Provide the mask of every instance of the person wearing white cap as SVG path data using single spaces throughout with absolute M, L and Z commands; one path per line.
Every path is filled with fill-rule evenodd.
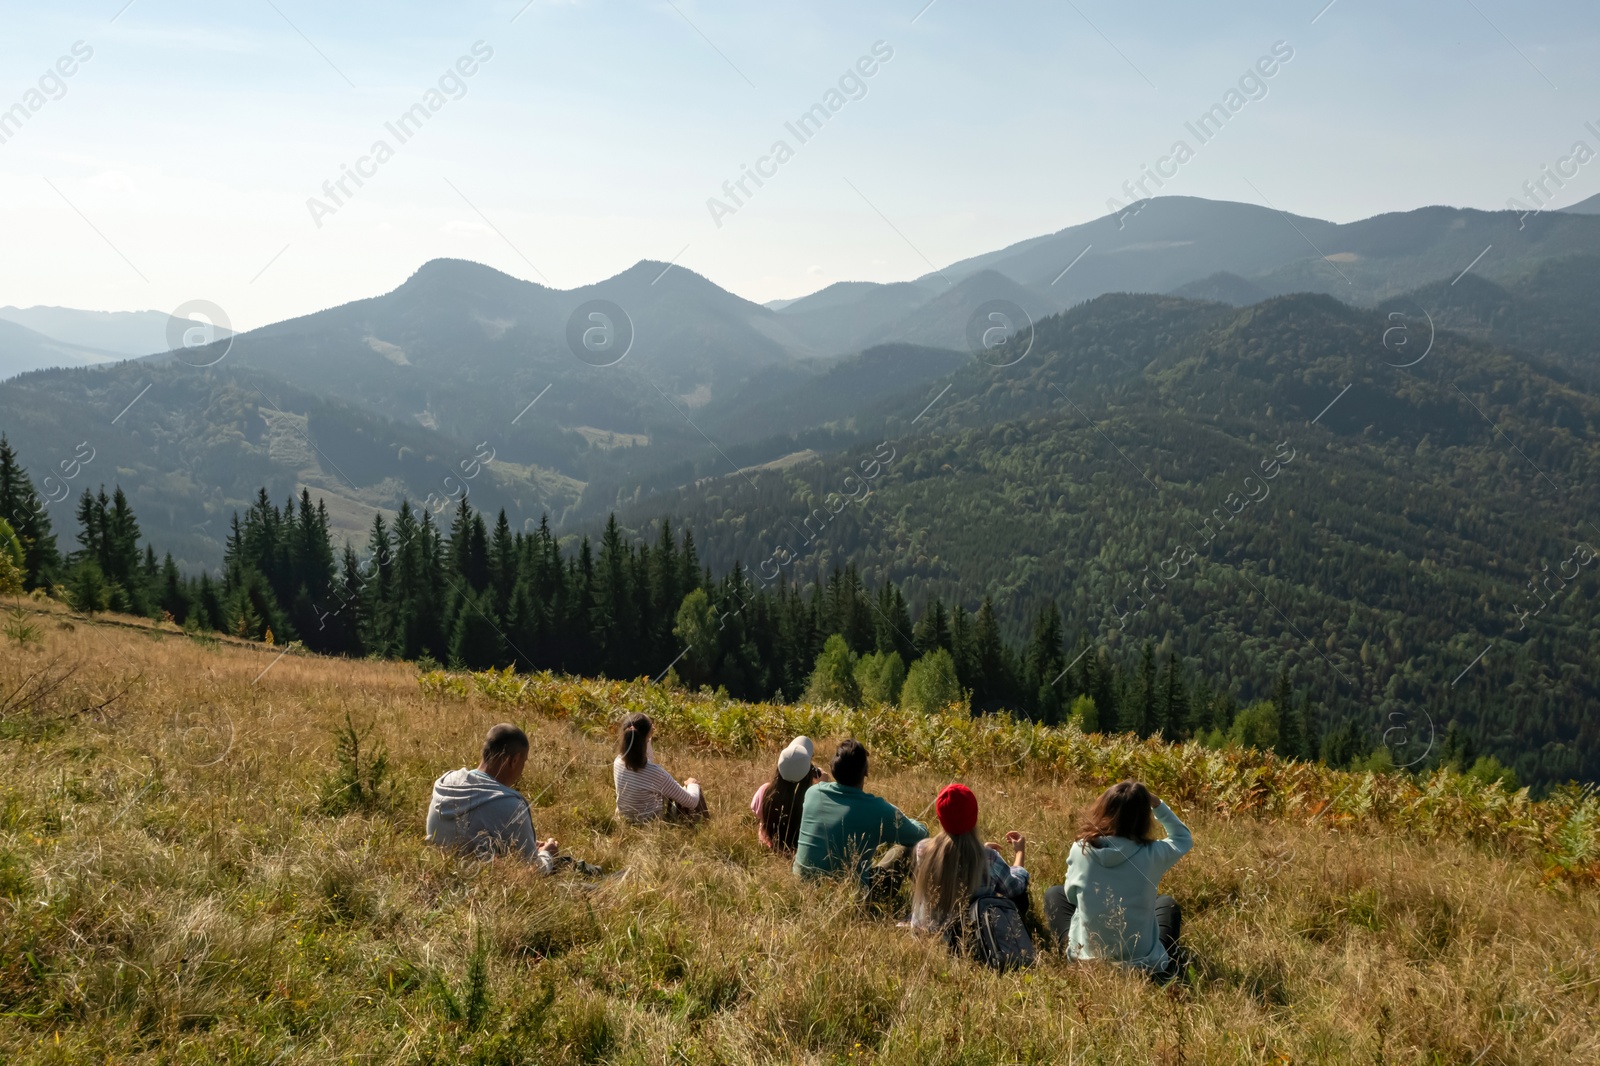
M 821 770 L 813 765 L 814 745 L 810 738 L 801 736 L 796 738 L 780 753 L 774 777 L 759 788 L 752 798 L 751 809 L 757 818 L 759 839 L 764 846 L 786 854 L 794 852 L 797 842 L 802 805 L 807 789 L 825 776 Z

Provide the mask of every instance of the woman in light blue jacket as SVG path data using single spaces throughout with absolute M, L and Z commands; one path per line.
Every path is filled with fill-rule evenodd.
M 1065 885 L 1048 888 L 1044 898 L 1046 918 L 1056 939 L 1074 959 L 1102 958 L 1138 968 L 1165 979 L 1176 975 L 1179 967 L 1173 956 L 1181 929 L 1181 911 L 1174 899 L 1157 891 L 1162 876 L 1192 847 L 1192 835 L 1175 813 L 1141 783 L 1127 780 L 1109 788 L 1090 809 L 1069 854 Z M 1165 840 L 1155 837 L 1156 821 L 1166 832 Z

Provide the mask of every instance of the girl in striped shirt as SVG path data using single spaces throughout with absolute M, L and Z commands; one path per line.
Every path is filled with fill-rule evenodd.
M 619 749 L 613 765 L 617 815 L 633 823 L 647 822 L 663 815 L 703 815 L 708 812 L 699 782 L 689 777 L 681 787 L 664 767 L 654 762 L 651 741 L 653 722 L 644 713 L 632 713 L 624 720 L 619 737 Z

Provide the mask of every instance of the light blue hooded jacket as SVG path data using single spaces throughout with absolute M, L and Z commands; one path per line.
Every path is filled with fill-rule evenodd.
M 1120 837 L 1102 837 L 1095 847 L 1076 842 L 1070 850 L 1064 887 L 1068 902 L 1076 906 L 1069 933 L 1069 956 L 1082 959 L 1103 958 L 1147 969 L 1165 968 L 1169 958 L 1156 933 L 1155 906 L 1160 878 L 1193 846 L 1192 834 L 1164 802 L 1152 812 L 1167 834 L 1166 839 L 1143 843 Z

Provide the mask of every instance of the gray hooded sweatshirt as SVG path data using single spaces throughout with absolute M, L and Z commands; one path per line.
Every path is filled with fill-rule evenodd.
M 536 863 L 545 873 L 550 871 L 553 860 L 539 851 L 528 802 L 516 789 L 502 784 L 486 773 L 474 768 L 464 768 L 446 773 L 435 782 L 426 822 L 427 841 L 448 850 L 486 860 L 500 854 L 511 854 Z
M 1152 813 L 1168 834 L 1166 839 L 1143 843 L 1120 837 L 1102 837 L 1095 847 L 1076 842 L 1070 849 L 1064 888 L 1069 902 L 1076 906 L 1069 933 L 1069 955 L 1074 958 L 1103 958 L 1143 968 L 1160 969 L 1166 966 L 1169 958 L 1157 935 L 1155 904 L 1162 875 L 1192 848 L 1192 834 L 1164 802 Z

